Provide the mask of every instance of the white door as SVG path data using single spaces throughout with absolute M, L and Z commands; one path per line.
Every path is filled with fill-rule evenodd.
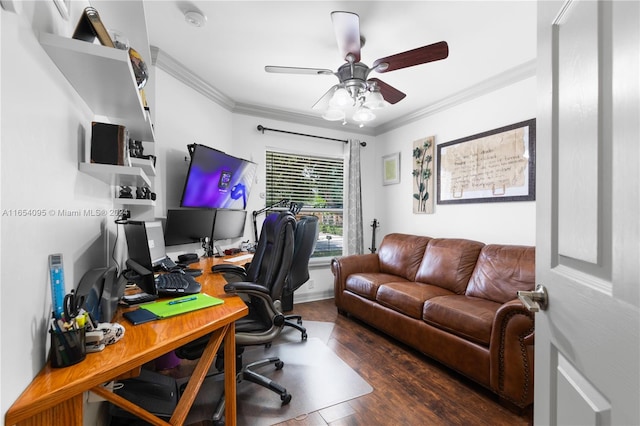
M 537 236 L 536 281 L 548 290 L 548 307 L 536 314 L 534 424 L 539 425 L 640 425 L 640 185 L 640 1 L 599 2 L 590 1 L 538 1 L 538 62 L 537 173 Z

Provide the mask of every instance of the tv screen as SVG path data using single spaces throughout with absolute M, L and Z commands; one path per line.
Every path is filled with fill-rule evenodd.
M 169 246 L 194 243 L 199 242 L 206 237 L 210 237 L 212 233 L 216 210 L 212 209 L 169 209 L 167 212 L 167 218 L 164 239 L 165 237 L 165 245 Z
M 215 217 L 213 231 L 211 239 L 217 241 L 226 239 L 239 238 L 243 237 L 247 214 L 246 210 L 233 210 L 223 209 L 217 211 Z
M 191 160 L 185 183 L 180 207 L 246 209 L 247 201 L 257 168 L 255 163 L 226 154 L 221 151 L 202 145 L 196 144 L 191 153 Z

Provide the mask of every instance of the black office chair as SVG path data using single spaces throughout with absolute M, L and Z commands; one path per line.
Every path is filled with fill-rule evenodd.
M 265 219 L 257 248 L 251 263 L 246 271 L 246 277 L 243 281 L 227 283 L 224 288 L 225 292 L 236 294 L 243 298 L 249 309 L 248 315 L 235 322 L 236 333 L 238 381 L 245 380 L 258 384 L 279 394 L 283 405 L 290 403 L 291 396 L 284 387 L 257 373 L 251 369 L 272 364 L 279 370 L 285 365 L 279 358 L 275 357 L 245 365 L 242 364 L 242 354 L 246 346 L 270 344 L 282 331 L 285 321 L 281 308 L 281 298 L 293 256 L 295 218 L 289 211 L 270 215 Z M 199 359 L 210 337 L 206 336 L 176 350 L 177 356 L 187 359 Z M 213 420 L 216 424 L 220 423 L 224 412 L 224 398 L 222 398 L 217 407 Z M 216 366 L 221 372 L 223 369 L 223 351 L 219 351 Z
M 293 294 L 297 289 L 309 280 L 309 260 L 314 251 L 318 237 L 319 229 L 318 217 L 314 216 L 302 216 L 296 224 L 294 240 L 294 252 L 290 270 L 287 277 L 283 297 L 283 309 L 285 312 L 293 309 Z M 285 326 L 289 326 L 298 329 L 302 335 L 302 340 L 307 340 L 307 334 L 306 328 L 302 326 L 302 317 L 299 315 L 287 315 L 285 318 Z

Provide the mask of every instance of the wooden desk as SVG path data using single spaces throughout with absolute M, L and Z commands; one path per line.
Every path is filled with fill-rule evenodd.
M 35 425 L 58 424 L 83 426 L 83 392 L 90 390 L 119 406 L 156 425 L 182 425 L 220 346 L 224 340 L 225 371 L 226 419 L 228 425 L 236 425 L 235 321 L 248 313 L 248 308 L 238 296 L 226 295 L 223 289 L 225 282 L 220 273 L 211 273 L 211 266 L 223 260 L 213 258 L 203 260 L 189 267 L 201 267 L 205 273 L 196 279 L 202 284 L 202 292 L 223 299 L 224 304 L 161 320 L 135 326 L 122 317 L 123 312 L 132 308 L 119 308 L 113 321 L 125 326 L 125 334 L 122 340 L 105 348 L 102 352 L 88 354 L 85 360 L 73 366 L 62 368 L 52 368 L 49 362 L 5 414 L 5 425 Z M 101 385 L 114 379 L 138 376 L 142 365 L 187 343 L 212 332 L 212 337 L 168 423 L 117 395 L 104 389 Z

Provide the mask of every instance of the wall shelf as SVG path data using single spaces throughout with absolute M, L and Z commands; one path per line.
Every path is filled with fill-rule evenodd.
M 155 206 L 155 200 L 147 199 L 136 199 L 118 198 L 114 198 L 114 205 L 123 206 Z
M 131 138 L 135 140 L 154 141 L 153 128 L 150 121 L 149 114 L 144 110 L 129 57 L 126 51 L 47 33 L 39 33 L 39 42 L 53 61 L 77 92 L 84 100 L 95 115 L 108 117 L 112 124 L 124 125 L 128 130 Z
M 93 163 L 85 163 L 83 162 L 79 164 L 79 170 L 84 173 L 88 174 L 110 185 L 115 186 L 151 187 L 150 180 L 142 169 L 138 167 L 133 167 Z

